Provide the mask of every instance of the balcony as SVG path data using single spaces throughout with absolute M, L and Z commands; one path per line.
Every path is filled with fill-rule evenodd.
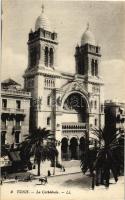
M 20 125 L 16 125 L 13 127 L 14 131 L 20 131 L 21 130 L 21 126 Z
M 24 113 L 24 109 L 15 109 L 16 111 L 16 113 L 22 113 L 23 114 Z
M 2 107 L 2 112 L 6 113 L 10 113 L 10 108 L 4 107 Z
M 21 90 L 5 89 L 2 89 L 1 93 L 3 94 L 1 95 L 15 96 L 22 96 L 20 97 L 24 96 L 22 97 L 30 98 L 31 96 L 30 92 L 28 92 Z
M 12 108 L 2 107 L 2 112 L 5 113 L 9 113 L 20 114 L 24 114 L 25 110 L 24 109 L 20 109 Z
M 62 123 L 62 132 L 65 133 L 80 133 L 86 130 L 87 128 L 87 124 L 86 123 L 82 123 L 68 122 L 70 123 L 66 122 L 68 123 Z

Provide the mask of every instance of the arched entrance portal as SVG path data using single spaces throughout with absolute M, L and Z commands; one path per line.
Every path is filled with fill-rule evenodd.
M 61 142 L 61 146 L 62 158 L 64 160 L 68 160 L 68 139 L 67 138 L 63 138 Z
M 79 151 L 80 149 L 80 156 L 84 153 L 85 149 L 85 139 L 86 138 L 82 137 L 80 139 Z
M 68 95 L 64 96 L 62 103 L 63 113 L 62 117 L 61 115 L 62 125 L 62 136 L 66 138 L 62 140 L 62 158 L 66 160 L 72 159 L 76 160 L 80 159 L 80 156 L 84 153 L 85 149 L 85 138 L 82 136 L 86 134 L 86 133 L 88 125 L 88 114 L 89 106 L 87 98 L 82 92 L 78 91 L 71 91 Z M 68 145 L 68 140 L 67 142 L 66 137 L 70 138 L 69 144 Z
M 74 136 L 72 139 L 71 137 L 70 144 L 71 158 L 72 159 L 77 160 L 78 158 L 78 150 L 77 152 L 78 142 L 77 140 Z

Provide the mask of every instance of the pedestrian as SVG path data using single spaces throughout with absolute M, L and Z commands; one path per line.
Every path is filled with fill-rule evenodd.
M 65 172 L 65 168 L 63 166 L 63 172 Z
M 92 173 L 92 190 L 94 190 L 95 184 L 95 175 L 96 174 Z
M 18 177 L 16 175 L 15 177 L 15 181 L 17 182 L 18 181 Z

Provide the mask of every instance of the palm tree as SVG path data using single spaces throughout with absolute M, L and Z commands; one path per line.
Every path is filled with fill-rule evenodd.
M 54 139 L 52 141 L 52 134 L 48 133 L 50 132 L 44 128 L 43 129 L 39 128 L 37 129 L 35 129 L 32 134 L 28 136 L 24 142 L 22 143 L 21 152 L 21 156 L 23 159 L 24 160 L 30 160 L 30 157 L 33 156 L 34 156 L 34 161 L 37 163 L 38 167 L 38 176 L 40 176 L 40 170 L 41 162 L 44 162 L 45 160 L 49 160 L 53 161 L 58 155 L 58 151 L 57 151 Z
M 109 185 L 110 174 L 112 171 L 112 174 L 116 182 L 118 181 L 118 177 L 120 172 L 121 165 L 123 167 L 124 164 L 123 153 L 122 154 L 124 147 L 120 142 L 121 137 L 121 133 L 119 132 L 118 132 L 113 136 L 109 139 L 110 138 L 106 136 L 105 128 L 104 130 L 98 129 L 100 130 L 95 129 L 92 134 L 95 136 L 95 141 L 98 146 L 96 146 L 93 150 L 89 149 L 87 155 L 82 158 L 81 161 L 81 166 L 82 170 L 84 173 L 89 169 L 93 178 L 94 176 L 96 179 L 96 185 L 100 184 L 104 184 L 104 181 L 107 188 Z M 90 157 L 91 153 L 93 155 Z

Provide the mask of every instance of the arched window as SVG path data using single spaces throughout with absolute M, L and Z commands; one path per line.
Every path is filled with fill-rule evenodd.
M 54 53 L 52 48 L 50 48 L 50 67 L 53 67 L 54 61 Z
M 95 62 L 95 76 L 98 76 L 98 63 L 96 59 Z
M 50 105 L 50 96 L 48 96 L 47 101 L 47 105 Z
M 97 119 L 95 119 L 95 126 L 97 126 Z
M 91 73 L 93 77 L 94 75 L 94 70 L 95 72 L 94 67 L 94 60 L 92 58 L 91 65 Z
M 50 117 L 47 117 L 47 125 L 50 125 Z
M 51 80 L 51 87 L 53 87 L 53 80 Z
M 48 88 L 48 79 L 46 79 L 46 85 Z
M 48 80 L 48 87 L 51 87 L 50 82 L 50 80 Z
M 92 109 L 93 107 L 93 101 L 91 99 L 90 105 Z
M 48 47 L 45 47 L 45 66 L 48 66 Z
M 104 110 L 104 107 L 102 103 L 101 105 L 101 112 L 105 111 Z

